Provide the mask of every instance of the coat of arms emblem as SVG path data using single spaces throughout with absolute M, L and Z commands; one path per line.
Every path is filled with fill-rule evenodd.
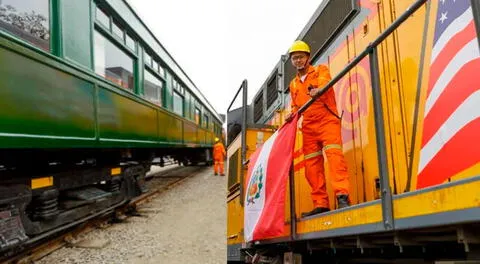
M 263 167 L 261 164 L 252 174 L 247 190 L 247 205 L 252 204 L 254 204 L 256 199 L 260 198 L 260 192 L 263 187 L 264 173 Z

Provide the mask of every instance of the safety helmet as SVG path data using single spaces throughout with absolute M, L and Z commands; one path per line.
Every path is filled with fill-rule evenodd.
M 215 137 L 215 142 L 218 142 L 219 140 L 219 138 L 217 137 Z
M 310 54 L 310 49 L 309 45 L 304 42 L 300 40 L 296 40 L 292 45 L 289 51 L 289 55 L 290 54 L 294 52 L 305 52 Z

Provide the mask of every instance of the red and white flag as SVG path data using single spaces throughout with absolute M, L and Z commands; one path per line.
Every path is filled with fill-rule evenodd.
M 278 130 L 259 148 L 251 155 L 246 180 L 246 188 L 244 208 L 244 234 L 246 242 L 278 236 L 284 233 L 285 199 L 285 192 L 292 160 L 298 117 L 296 114 L 292 121 L 286 124 Z

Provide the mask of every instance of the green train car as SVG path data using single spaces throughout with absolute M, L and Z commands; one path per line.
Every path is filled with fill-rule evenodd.
M 184 164 L 211 162 L 211 150 L 215 137 L 222 137 L 222 118 L 213 108 L 199 90 L 141 20 L 129 4 L 124 0 L 0 0 L 0 230 L 0 252 L 12 248 L 84 218 L 122 203 L 145 191 L 142 182 L 154 159 L 170 157 Z

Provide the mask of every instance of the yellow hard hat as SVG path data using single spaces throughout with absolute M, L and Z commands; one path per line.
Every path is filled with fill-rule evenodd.
M 310 49 L 309 45 L 304 42 L 300 40 L 296 40 L 292 45 L 289 51 L 290 54 L 294 52 L 306 52 L 310 54 Z
M 219 140 L 219 138 L 217 137 L 215 137 L 215 142 L 218 142 Z

